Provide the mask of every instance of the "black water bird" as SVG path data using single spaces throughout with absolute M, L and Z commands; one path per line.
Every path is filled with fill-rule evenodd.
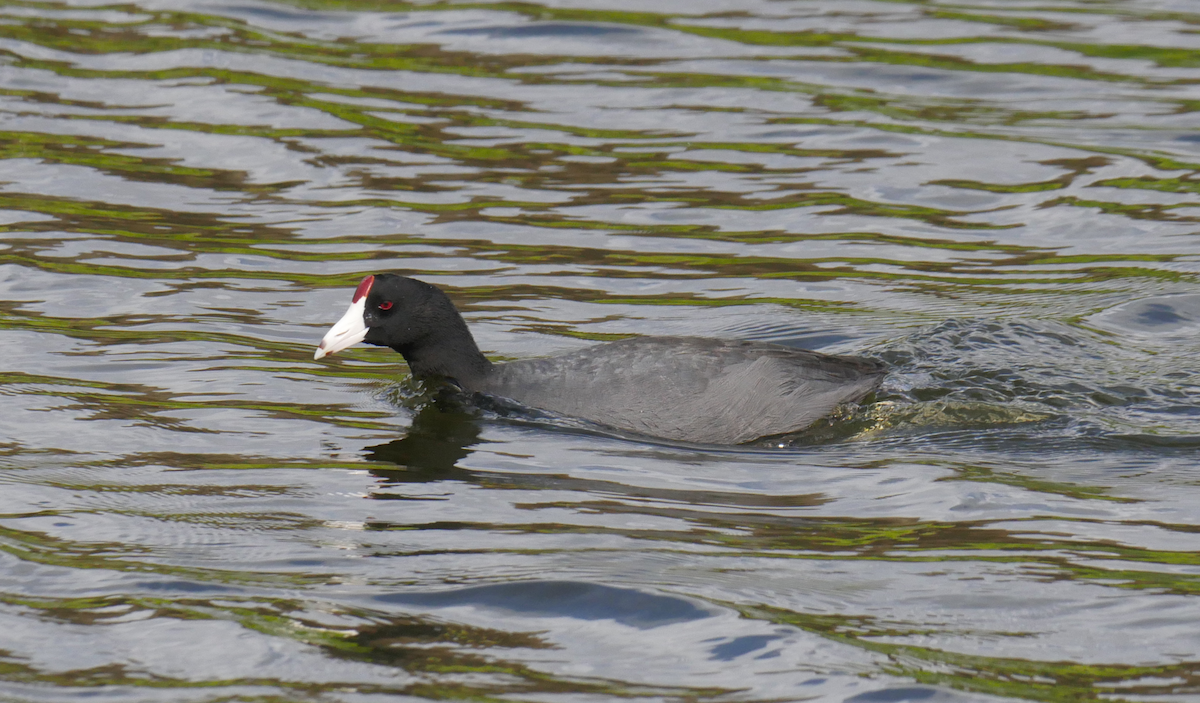
M 688 337 L 642 337 L 601 344 L 559 356 L 493 364 L 480 351 L 463 318 L 445 293 L 431 284 L 389 273 L 365 277 L 354 293 L 352 305 L 321 341 L 313 358 L 320 359 L 359 342 L 390 347 L 404 356 L 415 378 L 446 380 L 464 391 L 508 399 L 525 406 L 604 425 L 619 430 L 672 440 L 710 444 L 739 444 L 763 437 L 800 431 L 842 404 L 860 400 L 877 388 L 887 371 L 880 361 L 824 354 L 769 343 Z

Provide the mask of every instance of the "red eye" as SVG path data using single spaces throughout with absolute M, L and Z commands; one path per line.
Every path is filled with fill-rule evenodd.
M 378 309 L 383 311 L 387 311 L 393 307 L 393 303 L 390 301 L 385 301 L 378 304 Z

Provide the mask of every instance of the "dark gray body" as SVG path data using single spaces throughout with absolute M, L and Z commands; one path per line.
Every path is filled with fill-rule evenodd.
M 598 345 L 562 356 L 494 365 L 481 352 L 462 317 L 444 291 L 431 284 L 395 274 L 381 273 L 366 277 L 356 290 L 350 310 L 320 344 L 332 353 L 358 340 L 392 348 L 404 356 L 415 377 L 447 380 L 463 390 L 507 398 L 532 408 L 597 423 L 621 430 L 673 440 L 709 444 L 735 444 L 801 430 L 834 409 L 839 404 L 859 400 L 876 388 L 886 373 L 884 365 L 871 360 L 832 356 L 772 344 L 687 337 L 645 337 Z
M 493 365 L 472 389 L 510 399 L 524 405 L 633 432 L 678 441 L 715 444 L 738 444 L 762 437 L 801 430 L 832 411 L 838 404 L 860 400 L 878 386 L 887 371 L 881 363 L 864 359 L 832 356 L 773 344 L 684 337 L 643 337 L 600 345 L 561 356 Z

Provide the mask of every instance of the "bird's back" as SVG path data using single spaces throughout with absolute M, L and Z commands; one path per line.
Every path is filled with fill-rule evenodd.
M 479 390 L 516 401 L 527 406 L 595 422 L 622 430 L 686 442 L 732 444 L 803 429 L 842 403 L 857 401 L 876 388 L 886 372 L 882 364 L 871 360 L 833 356 L 771 344 L 682 337 L 644 337 L 599 345 L 561 356 L 497 365 Z

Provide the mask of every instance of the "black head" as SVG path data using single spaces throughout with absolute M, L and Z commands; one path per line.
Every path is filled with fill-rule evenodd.
M 356 289 L 350 309 L 323 339 L 314 357 L 319 359 L 361 341 L 375 345 L 391 347 L 403 355 L 416 375 L 438 375 L 462 380 L 484 374 L 490 365 L 479 351 L 464 321 L 449 298 L 437 286 L 399 275 L 384 273 L 366 277 Z
M 391 347 L 401 351 L 428 340 L 449 328 L 466 326 L 460 315 L 448 297 L 439 289 L 431 284 L 398 275 L 384 273 L 369 278 L 374 280 L 368 284 L 362 316 L 364 324 L 368 329 L 363 341 L 369 344 Z

